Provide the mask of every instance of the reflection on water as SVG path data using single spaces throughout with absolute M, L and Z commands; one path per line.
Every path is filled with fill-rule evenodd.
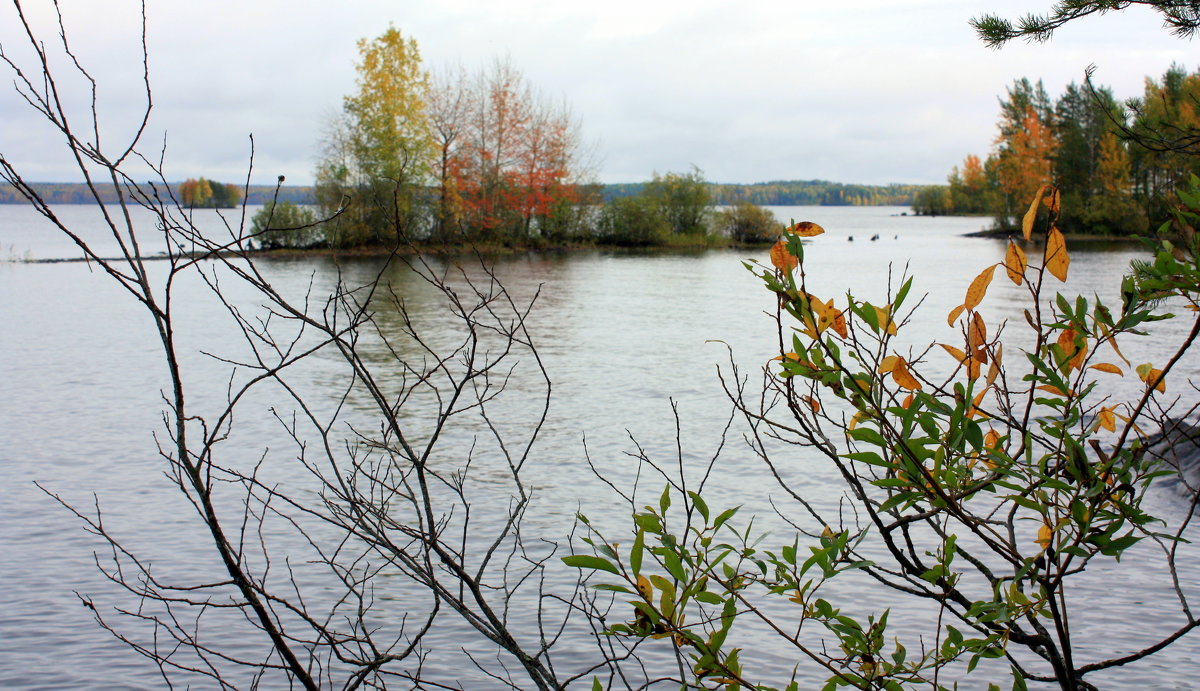
M 97 630 L 72 591 L 91 593 L 99 603 L 128 604 L 96 575 L 90 563 L 96 544 L 31 482 L 86 506 L 95 492 L 112 522 L 168 568 L 212 569 L 213 562 L 186 509 L 162 476 L 150 434 L 159 423 L 159 389 L 166 383 L 148 323 L 126 297 L 85 265 L 0 264 L 0 303 L 5 305 L 0 364 L 6 395 L 0 399 L 0 509 L 0 578 L 6 615 L 0 627 L 0 686 L 25 688 L 154 687 L 162 683 L 145 663 Z M 614 484 L 656 496 L 662 481 L 641 476 L 627 453 L 633 435 L 652 458 L 673 463 L 677 452 L 671 401 L 678 402 L 685 467 L 702 468 L 720 440 L 730 410 L 715 373 L 731 356 L 751 374 L 773 355 L 772 298 L 740 264 L 747 258 L 765 259 L 765 250 L 680 253 L 592 251 L 495 257 L 496 274 L 518 303 L 537 299 L 530 327 L 555 389 L 550 413 L 527 472 L 536 496 L 525 531 L 561 542 L 577 510 L 605 526 L 621 525 L 628 512 L 591 473 L 584 451 Z M 902 275 L 915 275 L 914 294 L 926 296 L 910 335 L 914 344 L 955 338 L 944 319 L 980 268 L 1003 259 L 1004 242 L 960 237 L 986 220 L 896 216 L 897 208 L 777 208 L 779 217 L 819 222 L 829 233 L 806 246 L 809 290 L 825 299 L 848 291 L 881 304 Z M 424 349 L 405 332 L 416 327 L 436 348 L 457 343 L 434 290 L 400 264 L 384 267 L 379 259 L 304 258 L 261 262 L 272 284 L 288 295 L 321 298 L 338 282 L 366 284 L 381 271 L 392 292 L 372 303 L 383 336 L 363 344 L 394 387 L 404 372 L 385 369 L 393 354 L 419 359 Z M 1093 596 L 1103 593 L 1112 606 L 1089 609 L 1078 624 L 1088 638 L 1123 649 L 1136 649 L 1142 634 L 1127 622 L 1147 619 L 1144 605 L 1169 592 L 1170 584 L 1147 581 L 1153 565 L 1149 557 L 1089 571 Z M 710 506 L 743 505 L 782 538 L 786 531 L 771 519 L 774 504 L 791 511 L 790 504 L 734 433 L 709 485 Z M 1075 245 L 1068 290 L 1114 299 L 1118 277 L 1138 251 L 1136 246 Z M 189 307 L 183 337 L 211 353 L 233 357 L 244 350 L 219 308 L 196 285 L 183 288 Z M 1187 639 L 1135 673 L 1115 671 L 1102 679 L 1105 688 L 1186 688 L 1197 645 Z M 275 418 L 246 411 L 227 450 L 256 458 L 269 446 L 285 480 L 290 448 Z M 71 247 L 16 211 L 0 207 L 0 245 L 38 256 L 71 256 Z M 786 482 L 835 510 L 840 482 L 829 465 L 791 449 L 782 470 Z M 334 402 L 350 380 L 332 351 L 310 361 L 290 375 L 297 384 Z M 454 656 L 467 636 L 447 618 L 435 633 L 429 666 L 470 687 L 483 683 Z M 196 352 L 187 360 L 201 407 L 222 401 L 229 367 Z M 997 277 L 983 306 L 991 322 L 1007 318 L 1013 338 L 1020 338 L 1023 289 Z M 516 375 L 501 423 L 520 431 L 539 402 L 536 386 Z M 794 656 L 748 634 L 761 644 L 748 656 L 785 678 L 796 661 Z M 492 491 L 506 491 L 504 470 L 479 459 L 479 501 L 493 501 Z M 862 609 L 892 607 L 891 596 L 860 582 L 849 582 L 850 594 Z M 1125 353 L 1133 362 L 1161 361 L 1167 338 L 1126 344 Z M 564 641 L 563 665 L 585 665 L 592 653 L 590 638 Z M 381 611 L 402 612 L 408 600 L 383 579 Z M 464 429 L 448 440 L 446 463 L 469 448 L 476 430 Z M 419 431 L 429 402 L 415 401 L 403 419 Z M 528 633 L 536 622 L 514 605 L 513 622 Z M 1195 593 L 1200 570 L 1187 568 L 1183 587 Z M 892 620 L 920 621 L 917 609 L 901 607 Z M 257 411 L 279 403 L 276 392 L 263 392 Z M 350 390 L 351 415 L 369 408 Z M 87 665 L 48 664 L 51 658 L 87 661 Z M 84 209 L 68 209 L 80 224 L 88 217 Z M 557 574 L 551 585 L 565 587 L 569 574 Z M 452 264 L 438 263 L 459 284 Z

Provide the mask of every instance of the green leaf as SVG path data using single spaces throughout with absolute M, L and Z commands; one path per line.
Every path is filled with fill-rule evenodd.
M 723 524 L 733 517 L 740 508 L 739 506 L 727 510 L 718 515 L 713 524 L 714 529 L 720 528 Z
M 619 569 L 607 560 L 597 556 L 591 555 L 572 555 L 561 559 L 568 566 L 584 569 L 600 570 L 619 575 Z
M 636 595 L 635 592 L 624 586 L 613 584 L 595 584 L 590 586 L 592 589 L 624 593 L 627 594 Z
M 670 487 L 669 485 L 665 487 L 659 500 L 660 513 L 665 517 L 666 514 L 671 505 Z
M 643 559 L 645 530 L 640 528 L 636 534 L 634 542 L 630 552 L 630 567 L 635 578 L 640 574 Z
M 688 495 L 691 499 L 695 507 L 706 523 L 709 518 L 709 509 L 703 498 L 697 493 L 693 491 L 688 491 Z
M 600 681 L 597 677 L 593 677 L 592 691 L 604 691 Z

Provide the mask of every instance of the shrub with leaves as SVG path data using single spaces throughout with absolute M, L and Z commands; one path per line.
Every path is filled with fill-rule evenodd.
M 1152 261 L 1137 263 L 1121 283 L 1120 304 L 1051 292 L 1070 270 L 1070 256 L 1056 222 L 1061 207 L 1058 189 L 1042 187 L 1023 218 L 1024 241 L 1009 242 L 1004 261 L 982 269 L 947 320 L 956 335 L 918 349 L 898 345 L 912 319 L 911 277 L 882 300 L 830 299 L 805 277 L 806 254 L 820 253 L 821 227 L 808 222 L 791 226 L 770 253 L 770 265 L 746 264 L 778 298 L 779 355 L 766 367 L 762 394 L 750 395 L 740 377 L 726 377 L 727 389 L 747 424 L 746 438 L 807 516 L 783 517 L 802 534 L 769 547 L 730 510 L 709 509 L 702 494 L 671 482 L 657 503 L 634 513 L 631 537 L 590 534 L 593 553 L 566 558 L 569 565 L 596 572 L 592 581 L 628 603 L 626 621 L 606 624 L 605 635 L 623 639 L 668 639 L 679 662 L 680 682 L 688 688 L 798 689 L 798 681 L 769 679 L 742 661 L 736 633 L 741 620 L 774 633 L 779 646 L 824 669 L 827 689 L 947 688 L 969 673 L 1009 674 L 1013 689 L 1024 689 L 1027 680 L 1055 683 L 1063 689 L 1091 689 L 1090 674 L 1143 661 L 1200 625 L 1178 576 L 1177 561 L 1190 516 L 1152 516 L 1142 502 L 1156 478 L 1173 473 L 1154 439 L 1191 411 L 1169 393 L 1173 370 L 1200 333 L 1200 256 L 1193 224 L 1200 220 L 1200 189 L 1195 181 L 1171 227 L 1176 241 L 1160 240 Z M 1157 549 L 1175 600 L 1153 602 L 1158 633 L 1135 649 L 1119 649 L 1122 641 L 1089 641 L 1083 654 L 1071 618 L 1089 605 L 1079 577 L 1092 564 L 1119 561 L 1135 544 L 1140 557 Z M 778 458 L 779 443 L 807 448 L 834 465 L 845 482 L 844 505 L 834 516 L 781 479 L 790 460 Z M 888 610 L 858 616 L 858 603 L 830 583 L 853 572 L 911 604 L 924 602 L 933 624 L 916 639 Z M 1121 347 L 1153 322 L 1172 318 L 1162 306 L 1181 304 L 1193 313 L 1192 323 L 1163 362 L 1131 363 Z M 1008 326 L 987 312 L 987 293 L 997 275 L 1025 291 L 1025 324 Z M 1200 496 L 1190 488 L 1192 508 Z

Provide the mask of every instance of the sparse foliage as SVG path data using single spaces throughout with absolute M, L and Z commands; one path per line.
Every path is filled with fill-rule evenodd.
M 594 554 L 567 558 L 629 603 L 628 617 L 607 627 L 608 635 L 625 639 L 669 638 L 681 667 L 679 683 L 696 688 L 798 689 L 797 683 L 768 679 L 740 660 L 739 629 L 764 623 L 778 645 L 827 670 L 826 689 L 952 688 L 954 678 L 990 659 L 1002 659 L 1016 689 L 1031 681 L 1051 682 L 1066 690 L 1095 689 L 1088 676 L 1118 665 L 1136 665 L 1199 626 L 1187 591 L 1176 587 L 1174 608 L 1157 601 L 1158 638 L 1135 650 L 1095 650 L 1104 642 L 1092 640 L 1085 660 L 1072 624 L 1088 597 L 1076 592 L 1078 577 L 1088 566 L 1116 562 L 1131 549 L 1159 551 L 1166 577 L 1178 583 L 1177 559 L 1190 519 L 1152 515 L 1143 501 L 1158 478 L 1177 472 L 1149 435 L 1177 428 L 1176 418 L 1195 409 L 1169 394 L 1177 364 L 1200 334 L 1197 315 L 1165 361 L 1135 365 L 1124 358 L 1122 346 L 1154 322 L 1172 318 L 1161 307 L 1167 297 L 1200 315 L 1200 250 L 1193 224 L 1200 216 L 1200 186 L 1182 196 L 1190 207 L 1176 218 L 1180 243 L 1163 242 L 1151 263 L 1137 264 L 1121 284 L 1122 304 L 1052 293 L 1053 282 L 1067 279 L 1071 259 L 1055 223 L 1061 212 L 1060 192 L 1047 185 L 1036 192 L 1022 222 L 1027 238 L 1041 227 L 1041 262 L 1026 258 L 1027 243 L 1010 242 L 1004 262 L 983 268 L 947 320 L 958 336 L 921 347 L 902 347 L 912 313 L 911 277 L 881 301 L 820 299 L 806 277 L 805 262 L 821 251 L 802 242 L 824 231 L 811 223 L 794 225 L 772 249 L 770 266 L 747 264 L 778 299 L 779 353 L 765 369 L 762 393 L 752 393 L 735 369 L 722 379 L 744 418 L 752 451 L 767 463 L 803 515 L 781 515 L 791 526 L 809 526 L 793 539 L 758 536 L 735 509 L 708 505 L 702 491 L 684 491 L 682 480 L 671 480 L 656 505 L 635 510 L 628 535 L 592 534 Z M 925 603 L 933 623 L 919 639 L 897 632 L 891 609 L 861 613 L 849 602 L 838 602 L 832 581 L 863 573 L 899 598 Z M 847 485 L 840 512 L 831 516 L 783 480 L 792 459 L 780 457 L 777 441 L 813 451 L 835 466 Z M 1016 341 L 985 307 L 997 269 L 1024 292 L 1029 331 Z M 1109 384 L 1124 375 L 1141 386 L 1110 391 Z M 1188 486 L 1191 508 L 1200 503 L 1200 488 Z M 801 634 L 815 626 L 823 635 Z

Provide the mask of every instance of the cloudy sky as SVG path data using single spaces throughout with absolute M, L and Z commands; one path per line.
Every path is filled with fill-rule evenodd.
M 164 147 L 167 178 L 245 179 L 251 133 L 255 139 L 254 182 L 271 182 L 281 173 L 292 183 L 310 183 L 321 131 L 353 87 L 357 39 L 380 35 L 391 24 L 418 41 L 426 67 L 456 64 L 477 68 L 506 55 L 545 94 L 568 101 L 594 146 L 596 176 L 603 182 L 636 181 L 696 164 L 712 181 L 735 182 L 814 178 L 875 184 L 940 182 L 967 153 L 987 153 L 994 136 L 998 97 L 1016 77 L 1042 78 L 1053 97 L 1095 63 L 1098 82 L 1112 86 L 1119 98 L 1140 95 L 1145 75 L 1160 76 L 1174 61 L 1196 70 L 1198 44 L 1170 37 L 1156 14 L 1140 8 L 1069 24 L 1049 45 L 1012 44 L 999 52 L 983 47 L 966 22 L 985 11 L 1012 17 L 1048 8 L 1052 0 L 925 1 L 701 0 L 346 0 L 337 3 L 302 0 L 148 0 L 148 37 L 154 109 L 141 150 L 156 159 Z M 62 0 L 63 14 L 77 53 L 98 80 L 103 142 L 114 147 L 136 127 L 140 70 L 138 4 L 124 0 Z M 56 139 L 13 94 L 7 73 L 0 96 L 0 151 L 33 180 L 72 181 L 79 178 L 62 159 Z M 12 60 L 29 59 L 13 9 L 0 9 L 0 40 Z M 56 38 L 46 0 L 26 0 L 23 4 L 46 42 Z M 63 79 L 65 97 L 84 104 L 80 81 Z

